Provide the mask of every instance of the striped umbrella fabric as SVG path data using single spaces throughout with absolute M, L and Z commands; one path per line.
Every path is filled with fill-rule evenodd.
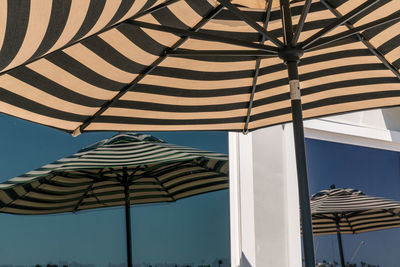
M 356 234 L 371 231 L 400 227 L 400 202 L 380 197 L 369 196 L 358 190 L 347 188 L 336 188 L 328 190 L 324 190 L 312 196 L 310 205 L 313 217 L 313 230 L 316 235 L 331 234 L 337 234 L 337 225 L 337 220 L 339 224 L 339 229 L 342 234 Z
M 0 112 L 76 134 L 86 131 L 113 130 L 121 131 L 212 130 L 246 131 L 291 121 L 290 95 L 287 86 L 287 72 L 281 56 L 284 49 L 282 24 L 278 1 L 249 0 L 234 0 L 231 5 L 228 0 L 72 0 L 68 1 L 50 0 L 34 1 L 0 0 Z M 357 110 L 400 105 L 400 0 L 296 0 L 290 2 L 294 28 L 300 28 L 296 44 L 304 53 L 299 65 L 304 117 L 310 118 Z
M 324 190 L 317 193 L 311 197 L 310 205 L 311 207 L 313 231 L 315 235 L 337 234 L 341 265 L 345 267 L 344 255 L 341 234 L 355 234 L 372 231 L 400 227 L 400 202 L 379 197 L 375 197 L 366 195 L 361 191 L 349 188 L 335 188 L 333 184 L 330 190 Z
M 137 204 L 174 201 L 194 195 L 228 188 L 228 159 L 226 155 L 179 146 L 170 144 L 148 135 L 127 133 L 117 135 L 81 150 L 75 154 L 46 165 L 40 168 L 9 180 L 0 184 L 0 212 L 19 214 L 46 214 L 66 212 L 74 212 L 89 209 L 125 205 L 124 185 L 128 182 L 130 199 L 128 204 Z

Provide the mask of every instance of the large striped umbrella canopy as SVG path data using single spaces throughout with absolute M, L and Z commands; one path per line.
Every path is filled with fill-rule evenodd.
M 66 131 L 75 135 L 85 131 L 114 130 L 120 131 L 181 130 L 215 130 L 248 131 L 293 120 L 301 206 L 306 267 L 314 267 L 313 249 L 302 118 L 310 118 L 338 113 L 400 104 L 400 0 L 149 0 L 44 0 L 40 1 L 20 0 L 0 0 L 0 112 Z
M 384 198 L 365 195 L 362 191 L 349 188 L 336 188 L 333 187 L 329 190 L 324 190 L 314 194 L 311 198 L 311 205 L 313 229 L 314 234 L 320 235 L 331 234 L 337 234 L 342 265 L 344 266 L 344 261 L 341 234 L 356 234 L 371 231 L 400 227 L 400 202 Z
M 246 131 L 291 120 L 290 97 L 288 88 L 286 67 L 281 58 L 284 47 L 282 24 L 278 1 L 252 0 L 233 1 L 233 6 L 226 0 L 73 0 L 67 1 L 45 0 L 38 1 L 0 0 L 0 112 L 77 134 L 84 131 L 113 130 L 121 131 L 212 130 Z M 400 41 L 400 0 L 325 0 L 303 1 L 297 0 L 291 2 L 291 11 L 296 32 L 296 47 L 305 52 L 298 65 L 302 89 L 304 117 L 309 118 L 342 112 L 400 104 Z
M 170 144 L 149 135 L 128 133 L 117 135 L 109 139 L 104 140 L 81 150 L 71 156 L 61 159 L 35 170 L 9 180 L 0 184 L 0 212 L 18 214 L 48 214 L 66 212 L 74 212 L 89 209 L 125 205 L 127 233 L 128 266 L 132 266 L 131 250 L 130 213 L 129 205 L 138 204 L 175 201 L 183 198 L 199 194 L 228 188 L 228 160 L 227 155 Z

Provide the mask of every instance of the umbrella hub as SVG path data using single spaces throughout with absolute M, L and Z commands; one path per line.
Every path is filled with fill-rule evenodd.
M 303 49 L 296 47 L 286 46 L 279 50 L 278 56 L 285 62 L 285 65 L 288 62 L 299 62 L 300 58 L 302 57 L 304 53 Z
M 299 80 L 298 69 L 297 65 L 304 53 L 303 49 L 298 47 L 294 47 L 287 45 L 280 49 L 278 54 L 281 59 L 283 59 L 285 65 L 287 65 L 289 82 L 290 90 L 290 96 L 291 100 L 300 100 L 301 96 Z M 301 103 L 297 103 L 300 105 L 301 106 Z M 301 112 L 301 107 L 299 111 Z

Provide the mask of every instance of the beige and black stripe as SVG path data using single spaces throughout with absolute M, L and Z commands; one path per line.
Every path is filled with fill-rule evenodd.
M 0 212 L 19 214 L 46 214 L 77 211 L 96 208 L 125 205 L 124 183 L 123 179 L 128 176 L 130 204 L 138 204 L 174 201 L 194 195 L 228 188 L 228 159 L 226 155 L 169 144 L 152 136 L 127 133 L 117 135 L 86 148 L 69 157 L 64 158 L 35 170 L 9 180 L 0 184 Z
M 350 189 L 334 188 L 336 189 L 324 190 L 312 196 L 310 205 L 313 219 L 313 231 L 315 235 L 336 234 L 339 228 L 341 234 L 356 234 L 371 231 L 400 227 L 400 202 L 379 197 L 369 196 L 358 190 Z
M 121 0 L 21 1 L 4 1 L 0 10 L 0 112 L 77 134 L 84 131 L 117 130 L 121 131 L 194 130 L 220 130 L 243 131 L 291 121 L 289 89 L 286 67 L 278 56 L 278 47 L 268 39 L 263 43 L 259 33 L 216 0 L 128 1 Z M 304 118 L 311 118 L 343 112 L 400 105 L 400 26 L 400 0 L 313 0 L 298 44 L 306 50 L 299 64 Z M 279 11 L 273 6 L 268 17 L 263 9 L 240 7 L 241 11 L 260 25 L 266 24 L 268 33 L 282 41 L 282 25 Z M 328 32 L 315 42 L 308 42 L 311 37 L 344 17 L 352 17 L 344 23 Z M 306 1 L 291 1 L 293 20 L 295 28 Z

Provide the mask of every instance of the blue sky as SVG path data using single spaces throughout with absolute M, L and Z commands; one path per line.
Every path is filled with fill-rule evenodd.
M 57 262 L 61 260 L 95 264 L 97 266 L 105 266 L 109 263 L 120 263 L 125 261 L 125 241 L 124 212 L 122 208 L 108 208 L 74 214 L 67 214 L 43 216 L 19 216 L 0 213 L 0 226 L 2 230 L 0 246 L 0 264 L 17 264 L 32 265 L 38 263 Z M 134 262 L 166 262 L 189 263 L 211 262 L 217 257 L 229 258 L 229 194 L 227 190 L 185 199 L 171 204 L 161 204 L 134 206 L 132 210 L 133 242 L 133 254 Z M 313 140 L 307 140 L 307 148 L 311 193 L 326 189 L 333 183 L 338 187 L 349 187 L 362 190 L 367 194 L 400 200 L 400 153 Z M 0 115 L 1 128 L 0 135 L 2 141 L 0 153 L 0 182 L 55 160 L 69 155 L 86 146 L 113 135 L 115 133 L 90 133 L 74 138 L 67 134 L 53 129 L 6 116 Z M 398 244 L 400 237 L 400 229 L 395 229 L 364 234 L 343 236 L 345 256 L 348 260 L 361 241 L 366 242 L 355 259 L 358 263 L 361 260 L 387 267 L 399 267 Z M 160 132 L 151 134 L 172 143 L 225 153 L 228 153 L 228 141 L 226 132 Z M 336 236 L 316 237 L 317 259 L 334 260 L 339 261 Z

